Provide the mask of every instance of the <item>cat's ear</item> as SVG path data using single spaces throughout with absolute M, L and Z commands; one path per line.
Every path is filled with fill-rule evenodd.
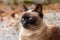
M 43 12 L 42 11 L 42 5 L 40 4 L 38 4 L 34 10 L 35 11 L 39 13 Z
M 34 11 L 38 12 L 40 17 L 43 18 L 42 8 L 42 4 L 38 4 L 34 10 Z
M 23 7 L 24 11 L 27 11 L 28 9 L 23 3 Z

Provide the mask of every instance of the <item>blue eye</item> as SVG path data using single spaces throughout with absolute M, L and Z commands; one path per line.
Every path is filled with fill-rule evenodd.
M 35 24 L 37 19 L 35 18 L 37 17 L 30 17 L 28 21 L 29 24 Z

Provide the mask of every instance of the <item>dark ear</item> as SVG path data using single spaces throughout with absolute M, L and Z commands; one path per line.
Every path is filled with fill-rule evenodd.
M 42 9 L 42 4 L 38 4 L 34 10 L 34 11 L 38 12 L 40 17 L 43 18 Z
M 24 4 L 23 7 L 24 11 L 27 11 L 28 9 Z
M 40 4 L 38 4 L 34 10 L 35 11 L 40 13 L 41 11 L 42 13 L 42 5 Z

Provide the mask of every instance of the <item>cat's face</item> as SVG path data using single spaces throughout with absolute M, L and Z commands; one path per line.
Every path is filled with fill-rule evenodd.
M 25 29 L 28 29 L 33 30 L 31 29 L 35 30 L 41 27 L 38 26 L 42 26 L 42 21 L 43 23 L 42 19 L 43 20 L 42 7 L 42 5 L 40 4 L 38 4 L 35 9 L 33 9 L 29 10 L 24 4 L 23 7 L 25 11 L 23 15 L 22 14 L 21 22 L 23 26 Z

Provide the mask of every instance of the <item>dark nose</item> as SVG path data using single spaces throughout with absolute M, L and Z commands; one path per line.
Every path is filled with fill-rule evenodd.
M 31 15 L 26 15 L 25 13 L 22 17 L 21 21 L 23 25 L 23 26 L 27 26 L 28 24 L 33 25 L 35 25 L 37 18 Z

